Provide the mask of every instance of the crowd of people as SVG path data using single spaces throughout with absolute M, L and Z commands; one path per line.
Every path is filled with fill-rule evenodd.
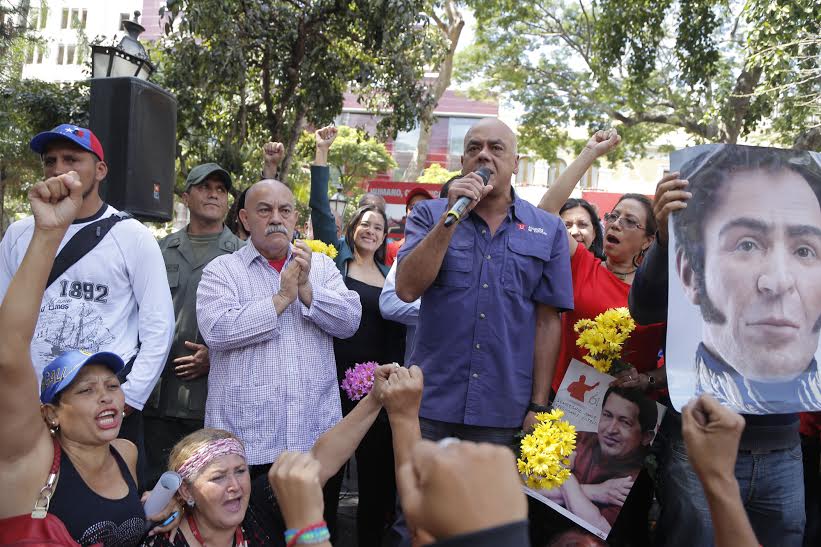
M 189 171 L 182 196 L 191 216 L 188 225 L 157 242 L 143 225 L 102 201 L 98 189 L 108 173 L 103 148 L 90 130 L 67 124 L 34 136 L 30 148 L 42 158 L 44 175 L 29 191 L 32 216 L 10 226 L 0 245 L 0 453 L 0 544 L 205 546 L 250 545 L 329 545 L 338 537 L 337 508 L 347 463 L 356 461 L 358 545 L 601 545 L 601 540 L 524 496 L 514 457 L 517 433 L 530 430 L 549 406 L 572 359 L 582 359 L 574 323 L 626 305 L 638 325 L 624 346 L 625 367 L 605 393 L 599 426 L 637 442 L 600 446 L 602 435 L 579 433 L 577 446 L 592 446 L 591 454 L 570 458 L 572 495 L 555 495 L 557 502 L 602 522 L 611 545 L 798 545 L 814 540 L 818 516 L 807 513 L 798 414 L 739 416 L 704 394 L 677 413 L 669 402 L 663 356 L 667 321 L 668 216 L 688 206 L 688 183 L 673 172 L 660 179 L 654 199 L 627 193 L 600 219 L 594 205 L 569 196 L 589 166 L 621 144 L 615 130 L 597 131 L 536 207 L 520 198 L 509 181 L 518 169 L 517 135 L 498 119 L 479 120 L 466 135 L 461 173 L 446 184 L 437 200 L 424 187 L 408 193 L 404 240 L 388 243 L 385 199 L 365 193 L 345 226 L 329 207 L 327 156 L 337 134 L 334 126 L 316 130 L 316 157 L 311 169 L 310 221 L 314 237 L 337 250 L 333 259 L 294 236 L 300 221 L 293 192 L 276 177 L 285 149 L 280 143 L 264 144 L 262 179 L 237 196 L 228 221 L 232 176 L 215 162 L 198 165 Z M 144 515 L 146 493 L 166 470 L 177 472 L 183 481 L 172 501 L 157 514 Z M 371 391 L 357 402 L 339 387 L 347 369 L 371 360 L 377 364 Z M 805 421 L 808 484 L 818 478 L 818 431 L 809 415 Z M 655 404 L 643 395 L 668 406 L 655 443 L 656 473 L 639 472 L 658 418 Z M 459 198 L 468 198 L 468 211 L 456 225 L 444 223 L 449 210 Z M 606 462 L 627 470 L 618 477 L 601 472 Z

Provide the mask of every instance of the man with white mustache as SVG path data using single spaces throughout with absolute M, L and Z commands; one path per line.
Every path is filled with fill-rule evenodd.
M 253 185 L 246 194 L 245 208 L 239 211 L 239 218 L 250 235 L 247 245 L 233 254 L 217 257 L 205 267 L 197 293 L 197 314 L 199 329 L 209 349 L 211 364 L 205 415 L 205 426 L 229 430 L 243 441 L 253 477 L 264 473 L 283 451 L 309 451 L 319 436 L 341 420 L 341 408 L 333 348 L 333 338 L 348 338 L 358 330 L 362 309 L 358 294 L 347 289 L 334 262 L 324 254 L 312 252 L 305 242 L 292 240 L 298 216 L 292 192 L 280 181 L 265 179 Z

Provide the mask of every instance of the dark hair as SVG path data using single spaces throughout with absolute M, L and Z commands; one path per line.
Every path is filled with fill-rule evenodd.
M 225 224 L 234 235 L 238 235 L 240 227 L 245 228 L 241 225 L 241 221 L 239 217 L 239 211 L 245 208 L 245 202 L 248 189 L 247 188 L 238 195 L 228 213 L 225 220 Z
M 595 234 L 594 240 L 588 248 L 595 257 L 602 260 L 605 258 L 603 250 L 603 242 L 604 238 L 601 223 L 594 207 L 587 201 L 583 199 L 569 198 L 559 210 L 559 217 L 566 211 L 579 207 L 584 208 L 589 215 Z
M 657 225 L 654 214 L 652 201 L 646 195 L 635 193 L 628 193 L 621 196 L 616 204 L 616 206 L 626 199 L 638 201 L 643 207 L 646 214 L 645 228 L 645 233 L 650 236 L 655 235 L 657 229 Z
M 457 174 L 449 179 L 445 182 L 440 190 L 439 198 L 447 198 L 447 196 L 451 183 L 456 180 L 463 178 L 463 174 Z
M 387 204 L 385 199 L 382 195 L 372 192 L 367 192 L 361 196 L 358 202 L 358 207 L 363 207 L 367 205 L 372 205 L 376 206 L 384 212 Z
M 704 273 L 705 258 L 703 229 L 707 220 L 723 202 L 722 188 L 726 188 L 725 182 L 740 172 L 761 170 L 771 174 L 783 171 L 792 171 L 805 179 L 821 205 L 821 168 L 808 152 L 800 151 L 730 145 L 723 145 L 717 150 L 711 147 L 686 162 L 680 169 L 681 177 L 690 181 L 687 190 L 693 195 L 688 201 L 688 206 L 675 214 L 673 224 L 677 252 L 683 252 L 693 272 L 696 290 L 699 294 L 702 315 L 705 321 L 720 322 L 726 319 L 712 304 L 706 292 Z
M 639 410 L 639 421 L 642 432 L 654 432 L 658 419 L 658 409 L 655 401 L 647 397 L 645 393 L 639 389 L 633 388 L 627 388 L 614 386 L 609 388 L 605 393 L 602 404 L 603 409 L 610 394 L 613 393 L 637 405 Z
M 366 213 L 373 212 L 380 214 L 384 221 L 384 237 L 382 243 L 375 253 L 375 260 L 380 263 L 384 263 L 387 241 L 387 236 L 388 222 L 386 214 L 384 210 L 374 205 L 366 205 L 357 209 L 345 229 L 345 240 L 351 250 L 355 250 L 354 233 L 357 227 Z

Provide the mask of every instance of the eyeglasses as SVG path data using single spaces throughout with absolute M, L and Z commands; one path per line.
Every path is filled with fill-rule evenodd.
M 645 226 L 640 225 L 638 222 L 628 217 L 622 216 L 618 213 L 614 212 L 609 212 L 604 215 L 604 219 L 605 223 L 612 224 L 619 222 L 624 229 L 629 230 L 645 229 Z

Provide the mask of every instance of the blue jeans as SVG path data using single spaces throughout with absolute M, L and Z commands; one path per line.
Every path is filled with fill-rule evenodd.
M 797 444 L 793 448 L 760 453 L 739 450 L 735 470 L 743 503 L 758 541 L 765 547 L 801 547 L 805 521 L 803 470 L 801 445 Z M 656 530 L 656 545 L 670 547 L 710 547 L 715 543 L 709 508 L 700 483 L 688 459 L 683 440 L 675 437 L 667 440 L 664 460 L 659 473 L 658 496 L 662 508 Z

